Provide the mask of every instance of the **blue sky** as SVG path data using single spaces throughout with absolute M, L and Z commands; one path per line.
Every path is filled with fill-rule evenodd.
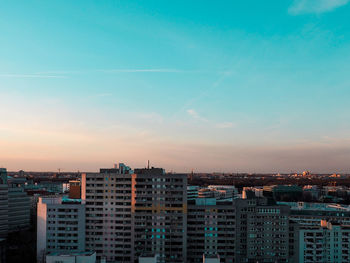
M 273 1 L 247 0 L 243 1 L 118 1 L 28 1 L 24 2 L 4 1 L 0 2 L 0 149 L 0 165 L 12 170 L 20 169 L 33 170 L 96 170 L 117 161 L 125 162 L 133 166 L 144 166 L 149 158 L 154 165 L 177 171 L 271 172 L 303 171 L 349 172 L 350 142 L 349 86 L 350 28 L 350 5 L 348 0 L 305 0 Z

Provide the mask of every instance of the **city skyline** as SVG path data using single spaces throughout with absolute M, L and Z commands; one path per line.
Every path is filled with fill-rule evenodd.
M 149 159 L 152 165 L 179 172 L 189 172 L 193 169 L 199 172 L 284 172 L 310 170 L 314 172 L 349 172 L 350 144 L 349 80 L 350 30 L 348 18 L 350 7 L 349 0 L 317 0 L 272 1 L 268 4 L 258 0 L 234 2 L 225 1 L 213 4 L 209 1 L 194 2 L 126 1 L 121 2 L 67 1 L 52 2 L 30 1 L 22 4 L 4 0 L 0 5 L 0 29 L 2 33 L 0 45 L 0 149 L 0 166 L 13 170 L 58 171 L 94 171 L 118 161 L 127 163 L 134 167 L 144 167 Z

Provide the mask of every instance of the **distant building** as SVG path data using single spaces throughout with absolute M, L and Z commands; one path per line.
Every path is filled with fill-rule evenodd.
M 79 180 L 70 180 L 69 183 L 69 198 L 74 199 L 80 199 L 81 197 L 81 181 Z
M 65 197 L 40 197 L 37 208 L 37 258 L 38 262 L 43 262 L 47 254 L 54 253 L 79 253 L 85 251 L 85 205 L 80 199 L 69 199 Z
M 212 191 L 216 192 L 217 193 L 216 196 L 217 198 L 222 199 L 233 198 L 237 196 L 238 192 L 238 191 L 235 186 L 231 185 L 209 185 L 207 188 Z
M 338 204 L 317 203 L 297 202 L 277 202 L 278 204 L 283 205 L 288 205 L 290 208 L 290 219 L 297 223 L 304 225 L 320 225 L 321 220 L 325 220 L 334 222 L 338 222 L 345 225 L 350 225 L 350 207 Z
M 220 199 L 235 198 L 238 194 L 238 192 L 235 186 L 227 185 L 210 185 L 207 187 L 199 188 L 198 191 L 198 198 L 213 198 Z M 189 190 L 193 191 L 192 189 Z
M 272 197 L 277 201 L 298 201 L 302 198 L 303 194 L 303 192 L 302 188 L 296 185 L 273 185 L 271 186 L 264 186 L 263 188 L 263 192 L 265 197 Z
M 303 197 L 304 199 L 309 201 L 313 200 L 317 200 L 319 198 L 320 194 L 320 190 L 318 186 L 316 185 L 307 185 L 303 187 Z
M 242 194 L 242 198 L 244 199 L 256 197 L 263 197 L 263 187 L 243 187 Z

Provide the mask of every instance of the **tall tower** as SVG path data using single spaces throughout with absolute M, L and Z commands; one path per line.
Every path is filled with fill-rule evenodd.
M 132 241 L 134 254 L 133 258 L 133 262 L 137 262 L 137 258 L 142 255 L 151 253 L 158 256 L 158 262 L 186 262 L 187 220 L 187 174 L 172 174 L 164 173 L 164 169 L 154 167 L 145 169 L 136 169 L 132 177 L 132 206 L 131 211 L 133 240 Z
M 108 169 L 100 169 L 100 173 L 88 173 L 82 175 L 82 199 L 86 200 L 86 241 L 87 249 L 96 250 L 98 259 L 104 258 L 108 261 L 125 262 L 137 262 L 140 256 L 152 254 L 158 258 L 158 262 L 186 262 L 186 232 L 187 210 L 187 197 L 186 193 L 187 183 L 187 176 L 183 174 L 166 174 L 163 169 L 155 168 L 136 169 L 134 172 L 122 163 L 114 168 Z
M 131 247 L 131 195 L 132 187 L 131 183 L 132 177 L 131 175 L 133 171 L 128 167 L 123 164 L 118 164 L 114 168 L 106 169 L 100 169 L 100 173 L 90 173 L 82 174 L 82 199 L 86 201 L 86 248 L 92 250 L 96 251 L 98 259 L 104 258 L 108 261 L 127 262 L 131 262 L 131 256 L 132 252 Z

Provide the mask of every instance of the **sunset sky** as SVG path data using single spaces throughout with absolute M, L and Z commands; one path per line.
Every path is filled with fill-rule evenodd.
M 9 170 L 68 171 L 97 171 L 99 167 L 109 167 L 115 162 L 123 162 L 133 167 L 144 167 L 149 158 L 151 165 L 178 172 L 198 171 L 239 172 L 284 172 L 310 170 L 316 172 L 350 172 L 350 0 L 313 0 L 167 1 L 0 1 L 0 166 Z

